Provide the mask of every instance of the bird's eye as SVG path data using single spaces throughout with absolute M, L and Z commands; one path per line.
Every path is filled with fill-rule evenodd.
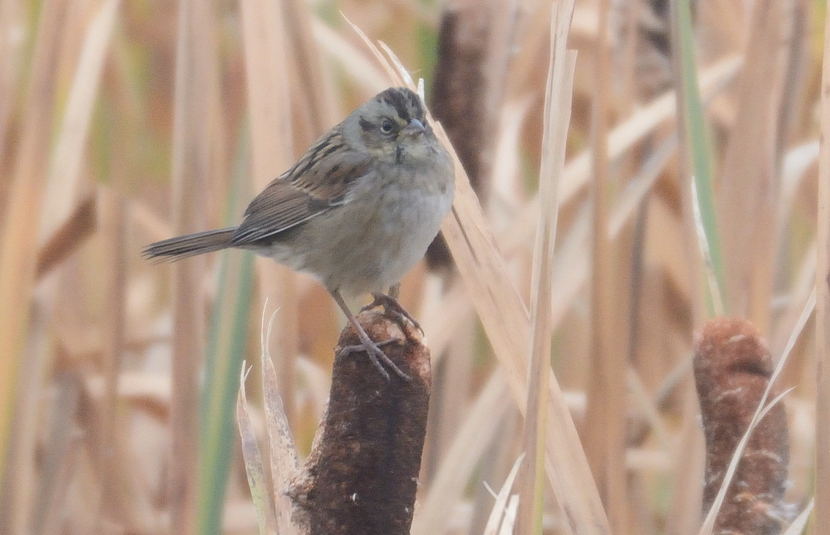
M 381 124 L 380 129 L 382 133 L 387 134 L 391 133 L 394 129 L 395 125 L 393 121 L 387 118 L 383 120 Z

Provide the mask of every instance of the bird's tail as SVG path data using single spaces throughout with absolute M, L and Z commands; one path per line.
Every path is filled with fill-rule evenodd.
M 171 238 L 151 244 L 144 249 L 143 253 L 146 258 L 160 258 L 173 261 L 192 256 L 215 251 L 231 247 L 231 238 L 235 230 L 234 226 L 230 228 L 211 230 Z

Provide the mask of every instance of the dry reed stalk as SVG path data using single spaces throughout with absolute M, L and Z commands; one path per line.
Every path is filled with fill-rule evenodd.
M 810 5 L 809 0 L 797 0 L 789 4 L 784 4 L 786 10 L 783 15 L 786 25 L 784 29 L 785 49 L 784 70 L 781 93 L 781 100 L 777 115 L 777 128 L 778 132 L 776 151 L 779 155 L 778 172 L 781 173 L 781 166 L 787 143 L 792 139 L 798 124 L 797 120 L 803 116 L 808 98 L 806 90 L 810 55 L 808 51 L 811 44 L 808 26 L 810 22 Z
M 497 123 L 494 129 L 496 138 L 492 143 L 492 153 L 489 157 L 490 164 L 488 168 L 490 177 L 489 186 L 491 199 L 498 200 L 489 203 L 488 211 L 495 228 L 500 229 L 506 226 L 512 217 L 516 215 L 514 210 L 526 204 L 528 193 L 520 177 L 522 173 L 522 156 L 521 151 L 523 130 L 529 122 L 535 101 L 530 95 L 517 100 L 505 98 L 502 106 L 497 115 Z M 506 251 L 506 256 L 512 256 Z
M 287 81 L 288 66 L 285 22 L 282 4 L 263 0 L 242 2 L 241 7 L 247 89 L 247 97 L 251 132 L 253 181 L 257 192 L 289 166 L 293 158 L 292 145 L 291 97 Z M 297 277 L 289 269 L 258 257 L 256 265 L 260 283 L 260 299 L 274 298 L 282 312 L 274 339 L 279 351 L 277 355 L 277 374 L 286 411 L 290 422 L 294 422 L 295 410 L 294 373 L 298 351 L 297 323 L 298 309 L 296 283 Z
M 431 352 L 445 351 L 444 358 L 431 358 L 433 372 L 433 385 L 430 400 L 427 436 L 423 458 L 419 490 L 419 496 L 423 497 L 428 493 L 436 473 L 457 431 L 468 416 L 469 408 L 468 404 L 471 399 L 475 353 L 475 321 L 468 308 L 459 317 L 464 321 L 453 321 L 454 326 L 452 338 L 443 340 L 441 346 L 434 344 L 433 331 L 424 330 L 430 333 L 429 339 Z M 419 312 L 418 317 L 430 317 L 425 313 Z M 431 296 L 424 299 L 425 303 Z M 436 317 L 434 311 L 432 317 Z
M 672 494 L 666 520 L 666 533 L 685 535 L 693 535 L 699 530 L 702 502 L 701 476 L 705 467 L 705 443 L 700 429 L 699 414 L 699 404 L 693 383 L 687 372 L 682 383 L 682 400 L 678 417 L 682 423 L 675 433 L 673 446 Z
M 78 49 L 78 59 L 72 78 L 72 83 L 50 165 L 47 192 L 41 224 L 41 235 L 53 234 L 41 250 L 53 256 L 38 259 L 38 277 L 42 274 L 43 260 L 55 262 L 78 245 L 98 224 L 91 219 L 93 201 L 89 200 L 75 207 L 75 199 L 82 186 L 81 162 L 88 139 L 94 105 L 97 99 L 104 62 L 107 57 L 120 2 L 116 0 L 108 0 L 97 10 L 89 23 L 82 17 L 77 17 L 79 30 L 75 33 L 84 38 Z M 116 458 L 115 433 L 116 389 L 115 384 L 124 342 L 124 306 L 126 275 L 125 271 L 126 257 L 124 253 L 125 223 L 121 201 L 107 196 L 116 204 L 106 203 L 110 208 L 105 217 L 108 224 L 100 224 L 107 234 L 110 255 L 113 263 L 107 287 L 108 302 L 105 317 L 109 327 L 104 329 L 105 348 L 102 361 L 109 372 L 110 388 L 109 402 L 106 406 L 110 413 L 102 424 L 102 440 L 96 445 L 98 469 L 105 482 L 113 479 L 114 469 L 123 465 Z M 104 510 L 113 512 L 114 495 L 110 486 L 103 484 L 99 496 L 109 500 Z M 102 503 L 92 499 L 90 508 L 95 509 Z M 79 231 L 77 236 L 67 232 Z
M 773 354 L 782 354 L 791 332 L 796 328 L 800 320 L 801 311 L 798 304 L 806 302 L 815 291 L 815 286 L 817 255 L 817 246 L 815 239 L 807 248 L 802 257 L 793 283 L 789 291 L 790 301 L 777 320 L 778 328 L 771 338 L 770 347 Z M 783 384 L 794 384 L 805 385 L 805 380 L 801 376 L 809 366 L 809 357 L 802 352 L 796 356 L 797 362 L 785 369 L 781 380 Z M 812 382 L 812 378 L 806 382 Z
M 494 503 L 493 492 L 490 482 L 494 483 L 503 482 L 502 488 L 508 485 L 512 486 L 511 474 L 516 466 L 520 469 L 523 458 L 518 450 L 519 444 L 514 440 L 510 441 L 501 440 L 493 441 L 484 452 L 480 460 L 480 482 L 476 493 L 472 496 L 473 506 L 469 523 L 469 533 L 483 533 L 486 529 L 487 524 L 498 509 L 498 503 Z M 523 424 L 519 411 L 512 410 L 500 420 L 499 430 L 503 436 L 519 436 L 520 430 Z
M 384 348 L 386 355 L 413 379 L 407 383 L 393 376 L 390 381 L 380 375 L 364 353 L 358 352 L 337 358 L 334 365 L 328 410 L 302 471 L 286 491 L 295 508 L 292 518 L 306 533 L 384 535 L 402 535 L 410 532 L 422 450 L 426 431 L 426 421 L 431 382 L 429 350 L 423 343 L 423 336 L 411 322 L 397 320 L 378 312 L 370 311 L 359 314 L 358 320 L 373 340 L 395 340 Z M 343 332 L 335 350 L 360 343 L 350 325 Z
M 86 526 L 82 532 L 96 533 L 122 529 L 128 532 L 164 532 L 164 524 L 150 496 L 143 492 L 143 479 L 137 471 L 128 469 L 134 461 L 134 453 L 123 440 L 122 430 L 129 427 L 120 425 L 118 420 L 112 421 L 112 413 L 121 408 L 117 403 L 113 406 L 108 398 L 112 391 L 112 379 L 98 374 L 97 389 L 82 388 L 77 413 L 72 415 L 72 424 L 84 426 L 82 432 L 75 431 L 84 444 L 85 462 L 84 468 L 89 478 L 89 487 L 80 495 L 86 514 L 83 520 Z
M 429 333 L 430 347 L 434 354 L 432 358 L 433 365 L 437 366 L 442 363 L 448 349 L 459 343 L 456 336 L 457 331 L 464 331 L 466 322 L 474 322 L 474 311 L 466 295 L 465 289 L 458 285 L 452 285 L 444 292 L 442 288 L 435 291 L 441 291 L 440 300 L 436 298 L 425 300 L 425 304 L 420 315 L 424 319 L 421 323 L 425 333 Z M 438 311 L 444 311 L 447 317 L 443 319 Z
M 93 195 L 86 195 L 75 207 L 73 211 L 55 231 L 45 239 L 43 245 L 39 248 L 36 272 L 36 277 L 39 281 L 59 265 L 82 245 L 95 232 L 97 217 L 97 198 Z
M 312 26 L 314 38 L 329 55 L 350 74 L 352 80 L 368 94 L 373 94 L 389 85 L 389 80 L 371 60 L 365 52 L 364 48 L 345 38 L 333 30 L 326 24 L 315 17 Z
M 17 42 L 13 38 L 13 33 L 17 25 L 21 24 L 21 6 L 17 0 L 0 0 L 0 57 L 5 58 L 0 67 L 0 162 L 5 161 L 6 137 L 9 128 L 9 124 L 14 106 L 14 89 L 20 73 L 19 51 L 23 43 Z M 0 185 L 0 205 L 4 204 L 5 196 L 5 188 Z
M 125 466 L 122 442 L 123 429 L 119 422 L 119 379 L 123 363 L 126 333 L 127 257 L 126 250 L 127 222 L 126 203 L 119 193 L 102 188 L 100 196 L 102 208 L 102 220 L 99 225 L 103 229 L 105 246 L 110 266 L 106 283 L 106 301 L 102 323 L 103 343 L 103 353 L 100 361 L 106 386 L 101 406 L 100 425 L 101 430 L 97 447 L 97 462 L 101 477 L 100 498 L 97 504 L 99 521 L 110 517 L 117 510 L 118 480 Z
M 749 318 L 761 331 L 766 331 L 770 320 L 769 304 L 772 291 L 777 233 L 772 230 L 761 232 L 757 229 L 774 229 L 776 225 L 780 156 L 778 111 L 781 103 L 784 70 L 783 12 L 785 4 L 774 0 L 763 0 L 755 4 L 740 87 L 736 94 L 738 104 L 736 121 L 731 130 L 722 168 L 718 202 L 724 249 L 731 251 L 727 266 L 726 281 L 728 310 L 734 315 Z M 746 224 L 750 219 L 754 225 Z
M 41 7 L 30 74 L 23 111 L 23 126 L 16 152 L 11 184 L 6 201 L 5 215 L 0 246 L 0 303 L 5 303 L 0 309 L 0 372 L 0 482 L 4 481 L 7 449 L 10 445 L 10 428 L 16 396 L 19 365 L 23 356 L 35 278 L 38 228 L 47 170 L 48 159 L 44 153 L 48 151 L 54 99 L 58 39 L 66 3 L 60 0 L 47 0 Z M 12 492 L 13 486 L 0 485 L 3 491 L 0 501 L 6 500 L 5 495 Z
M 557 32 L 563 25 L 561 18 L 570 18 L 572 6 L 557 4 L 551 16 L 551 40 L 546 89 L 542 141 L 542 155 L 539 174 L 539 197 L 541 205 L 532 266 L 528 393 L 525 415 L 525 429 L 523 444 L 526 457 L 520 488 L 518 532 L 522 534 L 539 533 L 542 529 L 542 516 L 544 504 L 544 465 L 546 446 L 547 407 L 548 403 L 552 328 L 552 279 L 554 263 L 554 249 L 558 216 L 558 200 L 559 180 L 563 170 L 570 122 L 576 52 L 566 50 L 562 43 L 557 42 Z
M 168 489 L 172 531 L 183 535 L 196 532 L 196 520 L 199 420 L 199 396 L 198 381 L 200 365 L 204 354 L 204 294 L 202 282 L 204 258 L 193 258 L 173 265 L 173 305 L 171 426 L 172 440 Z M 208 95 L 210 52 L 208 5 L 193 0 L 179 0 L 176 47 L 172 182 L 173 186 L 174 232 L 184 234 L 204 227 L 204 180 L 210 176 L 209 102 Z
M 57 71 L 58 80 L 66 80 L 74 68 L 74 64 L 77 59 L 81 47 L 81 43 L 85 32 L 81 31 L 66 31 L 61 34 L 59 38 L 58 50 L 58 73 Z M 66 29 L 73 30 L 82 28 L 90 13 L 94 11 L 94 2 L 90 0 L 82 0 L 75 2 L 71 2 L 63 17 L 62 24 Z
M 627 444 L 628 448 L 639 446 L 644 442 L 648 433 L 653 432 L 661 445 L 667 449 L 670 444 L 669 432 L 660 415 L 661 405 L 665 405 L 665 397 L 656 396 L 652 399 L 648 393 L 641 377 L 634 368 L 630 367 L 627 372 L 626 383 L 631 395 L 632 399 L 640 414 L 641 422 L 635 419 L 629 424 L 630 428 L 627 434 Z
M 434 478 L 459 428 L 467 418 L 471 402 L 475 400 L 476 366 L 477 349 L 475 343 L 478 326 L 471 307 L 460 284 L 447 284 L 444 277 L 436 274 L 423 276 L 424 285 L 420 294 L 421 304 L 415 316 L 425 319 L 421 323 L 424 332 L 428 334 L 432 356 L 433 382 L 430 400 L 427 436 L 423 457 L 418 500 L 422 501 L 428 494 Z
M 584 284 L 588 277 L 589 224 L 586 201 L 562 242 L 556 261 L 557 267 L 554 271 L 553 293 L 555 297 L 551 319 L 552 327 L 555 331 L 582 294 Z M 631 180 L 630 185 L 621 195 L 607 225 L 607 233 L 610 240 L 617 239 L 640 203 L 648 194 L 676 149 L 676 138 L 670 138 L 644 165 L 643 169 Z M 501 241 L 510 245 L 505 248 L 506 257 L 517 255 L 522 245 L 516 238 L 516 234 L 510 228 Z M 670 252 L 664 256 L 668 260 L 677 258 Z M 665 226 L 656 225 L 657 228 L 665 229 Z
M 608 161 L 614 161 L 649 135 L 668 119 L 677 117 L 676 92 L 672 90 L 664 93 L 633 111 L 632 115 L 608 132 Z M 591 175 L 593 157 L 592 150 L 587 149 L 570 159 L 566 166 L 560 203 L 567 203 L 587 185 Z M 701 72 L 700 79 L 701 94 L 707 99 L 720 92 L 731 81 L 742 62 L 738 57 L 728 56 L 715 63 Z
M 310 128 L 304 134 L 303 144 L 311 143 L 319 134 L 327 130 L 338 119 L 332 103 L 334 102 L 330 78 L 324 69 L 316 42 L 313 37 L 312 28 L 312 11 L 306 3 L 299 0 L 290 0 L 283 3 L 285 20 L 284 26 L 289 37 L 291 69 L 298 77 L 298 81 L 292 89 L 292 101 L 303 102 L 303 106 L 297 106 L 299 112 L 307 115 L 305 122 L 310 124 Z
M 751 5 L 733 0 L 710 0 L 699 2 L 699 27 L 704 38 L 700 40 L 707 57 L 711 58 L 713 54 L 717 54 L 725 50 L 742 50 L 751 29 L 747 23 L 747 15 Z
M 659 399 L 659 389 L 665 376 L 669 373 L 675 362 L 668 361 L 668 333 L 674 334 L 676 317 L 657 312 L 662 309 L 658 306 L 670 302 L 669 293 L 669 283 L 661 268 L 654 265 L 646 253 L 643 264 L 642 283 L 638 290 L 640 294 L 640 308 L 632 307 L 632 314 L 638 315 L 634 320 L 638 326 L 636 337 L 636 344 L 630 342 L 632 372 L 638 376 L 643 391 L 642 395 L 651 399 L 653 404 L 667 406 L 668 395 Z M 637 418 L 629 432 L 630 444 L 638 444 Z M 650 241 L 652 229 L 651 221 L 647 221 L 646 242 Z M 640 397 L 639 386 L 634 392 L 636 399 Z M 650 419 L 647 411 L 639 417 Z M 648 203 L 653 204 L 655 201 L 653 197 Z M 683 309 L 678 305 L 678 311 Z
M 259 0 L 241 4 L 241 8 L 247 85 L 247 96 L 251 121 L 254 182 L 256 187 L 263 187 L 274 178 L 291 158 L 291 127 L 287 84 L 285 80 L 286 66 L 286 45 L 284 38 L 282 10 L 278 4 Z
M 654 202 L 649 208 L 648 228 L 649 238 L 654 245 L 649 247 L 654 257 L 652 261 L 661 274 L 666 284 L 671 291 L 668 315 L 685 335 L 686 342 L 684 352 L 689 353 L 691 337 L 690 333 L 693 326 L 698 304 L 702 306 L 695 291 L 699 289 L 697 285 L 699 281 L 689 264 L 699 265 L 700 261 L 696 242 L 687 233 L 691 227 L 692 222 L 686 220 L 686 213 L 677 214 L 677 206 L 666 202 Z
M 816 383 L 815 478 L 815 494 L 816 504 L 814 517 L 816 526 L 830 526 L 830 281 L 828 277 L 830 273 L 830 147 L 827 143 L 830 138 L 830 10 L 825 15 L 825 24 L 820 101 L 821 144 L 819 166 L 817 231 L 817 262 L 815 286 L 817 294 L 816 325 Z
M 121 402 L 128 406 L 138 407 L 144 413 L 160 421 L 166 421 L 169 417 L 171 385 L 171 379 L 167 376 L 161 376 L 152 372 L 121 371 L 120 375 L 118 395 Z M 95 399 L 104 397 L 106 384 L 103 376 L 97 375 L 86 378 L 84 385 L 85 393 Z M 154 340 L 154 344 L 166 343 L 167 339 Z M 84 358 L 95 358 L 95 356 L 88 355 Z
M 634 216 L 641 217 L 640 210 L 648 200 L 651 189 L 665 171 L 671 159 L 676 153 L 678 142 L 676 135 L 671 135 L 662 140 L 645 160 L 639 170 L 631 178 L 625 188 L 620 194 L 612 213 L 608 215 L 609 236 L 616 238 Z
M 39 235 L 52 228 L 54 220 L 66 211 L 72 202 L 70 194 L 60 199 L 51 194 L 56 182 L 54 168 L 62 166 L 65 173 L 61 178 L 67 183 L 75 185 L 80 175 L 78 165 L 71 165 L 81 158 L 69 156 L 74 151 L 81 154 L 86 143 L 91 104 L 97 94 L 100 70 L 111 33 L 117 2 L 112 1 L 102 7 L 88 26 L 82 17 L 71 18 L 78 24 L 76 29 L 65 28 L 67 33 L 76 33 L 83 38 L 83 45 L 74 75 L 70 94 L 52 158 L 42 158 L 51 164 L 45 182 L 43 207 L 38 224 L 32 230 Z M 29 515 L 33 501 L 32 491 L 35 466 L 36 424 L 39 405 L 43 394 L 43 378 L 50 360 L 40 341 L 27 348 L 30 357 L 26 359 L 20 394 L 16 401 L 17 418 L 9 450 L 16 461 L 10 464 L 11 477 L 18 481 L 10 507 L 10 533 L 24 533 L 31 528 Z M 41 309 L 38 322 L 32 324 L 32 336 L 47 339 L 46 325 L 53 321 L 52 306 L 48 305 Z M 64 63 L 74 63 L 74 54 L 64 54 Z M 41 256 L 38 260 L 36 279 L 40 274 Z M 68 238 L 65 243 L 73 243 Z
M 620 12 L 614 14 L 625 19 L 619 26 L 620 32 L 626 39 L 625 61 L 628 68 L 622 73 L 633 75 L 629 90 L 642 99 L 647 100 L 672 85 L 670 34 L 671 22 L 669 16 L 669 0 L 639 0 L 630 2 L 624 1 L 614 1 L 614 5 Z M 697 0 L 690 0 L 692 17 L 696 16 L 698 5 Z
M 516 496 L 510 494 L 514 481 L 519 473 L 524 456 L 520 456 L 514 463 L 495 499 L 490 515 L 482 532 L 483 535 L 495 535 L 498 533 L 512 533 L 513 531 L 511 523 L 516 521 L 516 514 L 508 515 L 509 501 Z
M 629 112 L 631 108 L 637 100 L 638 90 L 642 96 L 643 83 L 638 80 L 637 64 L 638 56 L 647 45 L 647 40 L 643 39 L 638 30 L 641 16 L 646 13 L 642 2 L 621 2 L 612 0 L 612 10 L 610 24 L 612 35 L 611 41 L 616 51 L 614 64 L 621 74 L 620 92 L 625 112 Z M 651 98 L 654 93 L 646 95 Z
M 814 509 L 814 497 L 808 503 L 793 521 L 787 529 L 782 532 L 782 535 L 802 535 L 805 531 L 809 519 Z
M 5 477 L 14 482 L 13 492 L 8 492 L 0 506 L 0 533 L 12 535 L 24 535 L 30 532 L 32 515 L 36 512 L 32 509 L 37 497 L 34 493 L 37 481 L 37 457 L 39 402 L 44 395 L 43 378 L 47 375 L 49 364 L 47 338 L 49 316 L 42 306 L 34 306 L 31 312 L 29 324 L 29 337 L 25 349 L 27 358 L 21 364 L 18 381 L 19 394 L 16 401 L 15 414 L 7 457 L 8 464 Z
M 83 187 L 82 163 L 101 83 L 101 74 L 110 50 L 110 44 L 120 5 L 120 0 L 107 0 L 97 11 L 87 28 L 83 28 L 85 20 L 79 21 L 79 27 L 86 30 L 77 32 L 84 36 L 72 77 L 72 83 L 52 157 L 50 161 L 44 212 L 40 234 L 42 238 L 51 234 L 69 219 L 76 207 L 75 203 Z
M 772 360 L 757 330 L 748 321 L 736 319 L 716 319 L 705 324 L 695 346 L 695 377 L 701 408 L 707 451 L 704 499 L 704 510 L 708 510 L 714 503 L 735 450 L 753 418 L 756 408 L 764 396 L 773 372 Z M 718 532 L 750 533 L 760 535 L 781 533 L 786 516 L 783 502 L 789 456 L 786 414 L 783 405 L 777 404 L 771 408 L 754 430 L 743 452 L 732 483 L 724 498 L 713 527 Z
M 528 9 L 527 4 L 520 4 L 520 16 L 516 29 L 516 46 L 521 48 L 524 53 L 514 55 L 511 59 L 509 77 L 507 84 L 506 93 L 508 102 L 511 96 L 531 97 L 540 105 L 543 101 L 539 88 L 544 84 L 545 74 L 539 66 L 544 64 L 549 46 L 549 16 L 554 3 L 540 3 Z M 569 47 L 579 50 L 584 36 L 580 22 L 584 17 L 584 4 L 575 7 L 575 12 L 569 34 Z
M 505 396 L 509 395 L 507 384 L 498 372 L 494 372 L 490 377 L 466 413 L 466 417 L 453 437 L 430 484 L 427 494 L 418 506 L 418 513 L 413 522 L 412 531 L 413 535 L 439 535 L 446 532 L 448 519 L 455 504 L 462 496 L 466 485 L 485 449 L 498 435 L 499 428 L 491 423 L 501 421 L 509 408 L 503 401 Z
M 599 5 L 599 16 L 597 20 L 597 40 L 594 52 L 594 92 L 592 101 L 591 122 L 592 187 L 591 290 L 591 373 L 596 377 L 588 383 L 588 406 L 583 431 L 588 456 L 615 534 L 628 532 L 625 454 L 626 394 L 626 348 L 625 337 L 621 328 L 625 314 L 624 299 L 620 299 L 620 270 L 614 267 L 614 247 L 607 233 L 611 181 L 608 154 L 608 121 L 611 78 L 610 65 L 610 51 L 607 43 L 609 1 L 603 0 Z
M 59 373 L 55 379 L 56 395 L 52 404 L 48 426 L 48 432 L 42 457 L 40 476 L 37 483 L 36 498 L 31 511 L 32 515 L 30 520 L 31 532 L 43 535 L 61 534 L 60 527 L 68 513 L 67 508 L 68 487 L 77 466 L 76 459 L 79 439 L 75 425 L 81 387 L 80 379 L 76 373 Z
M 652 134 L 661 125 L 676 114 L 676 96 L 674 91 L 668 91 L 636 110 L 626 119 L 608 132 L 608 160 L 614 162 L 623 157 L 639 143 Z M 569 160 L 566 165 L 560 193 L 560 204 L 564 206 L 576 199 L 591 178 L 592 152 L 589 147 Z M 716 63 L 702 72 L 700 80 L 701 90 L 708 99 L 720 93 L 736 73 L 741 63 L 738 58 L 730 56 Z M 507 248 L 513 247 L 526 243 L 531 235 L 538 208 L 538 198 L 532 198 L 507 234 Z

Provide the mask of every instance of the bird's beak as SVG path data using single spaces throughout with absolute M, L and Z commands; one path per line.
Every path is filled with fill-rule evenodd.
M 417 137 L 425 132 L 425 128 L 423 124 L 417 119 L 413 118 L 406 127 L 402 129 L 401 133 L 406 136 Z

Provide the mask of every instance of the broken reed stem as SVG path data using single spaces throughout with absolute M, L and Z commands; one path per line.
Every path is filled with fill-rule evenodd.
M 707 455 L 703 504 L 705 512 L 712 506 L 736 447 L 746 431 L 763 396 L 773 370 L 772 359 L 757 330 L 747 320 L 720 318 L 705 323 L 696 343 L 694 369 L 704 428 Z M 788 435 L 785 408 L 779 403 L 772 407 L 752 433 L 715 522 L 714 533 L 744 533 L 762 535 L 779 533 L 784 523 L 782 501 L 785 489 L 789 456 Z M 772 396 L 779 393 L 773 388 Z
M 815 508 L 814 523 L 817 527 L 830 524 L 830 282 L 827 277 L 830 273 L 830 147 L 827 142 L 830 131 L 830 9 L 825 14 L 821 87 L 820 96 L 820 148 L 816 231 L 817 249 L 817 263 L 815 276 L 816 306 L 816 318 L 815 329 L 816 343 L 815 372 L 816 380 L 815 419 L 816 424 L 815 437 Z
M 377 370 L 363 351 L 342 356 L 335 359 L 328 409 L 311 452 L 300 474 L 291 484 L 287 492 L 294 505 L 293 521 L 311 534 L 344 535 L 348 534 L 375 535 L 409 535 L 413 513 L 425 433 L 431 381 L 430 352 L 423 342 L 423 334 L 409 322 L 396 320 L 375 310 L 359 314 L 358 320 L 372 339 L 377 341 L 396 340 L 382 347 L 386 355 L 412 379 L 407 383 L 391 372 L 388 382 Z M 349 325 L 341 335 L 336 352 L 342 347 L 361 343 Z
M 98 200 L 95 196 L 90 194 L 80 201 L 61 226 L 52 233 L 38 251 L 37 257 L 36 280 L 39 280 L 60 264 L 83 244 L 95 231 L 97 224 Z

